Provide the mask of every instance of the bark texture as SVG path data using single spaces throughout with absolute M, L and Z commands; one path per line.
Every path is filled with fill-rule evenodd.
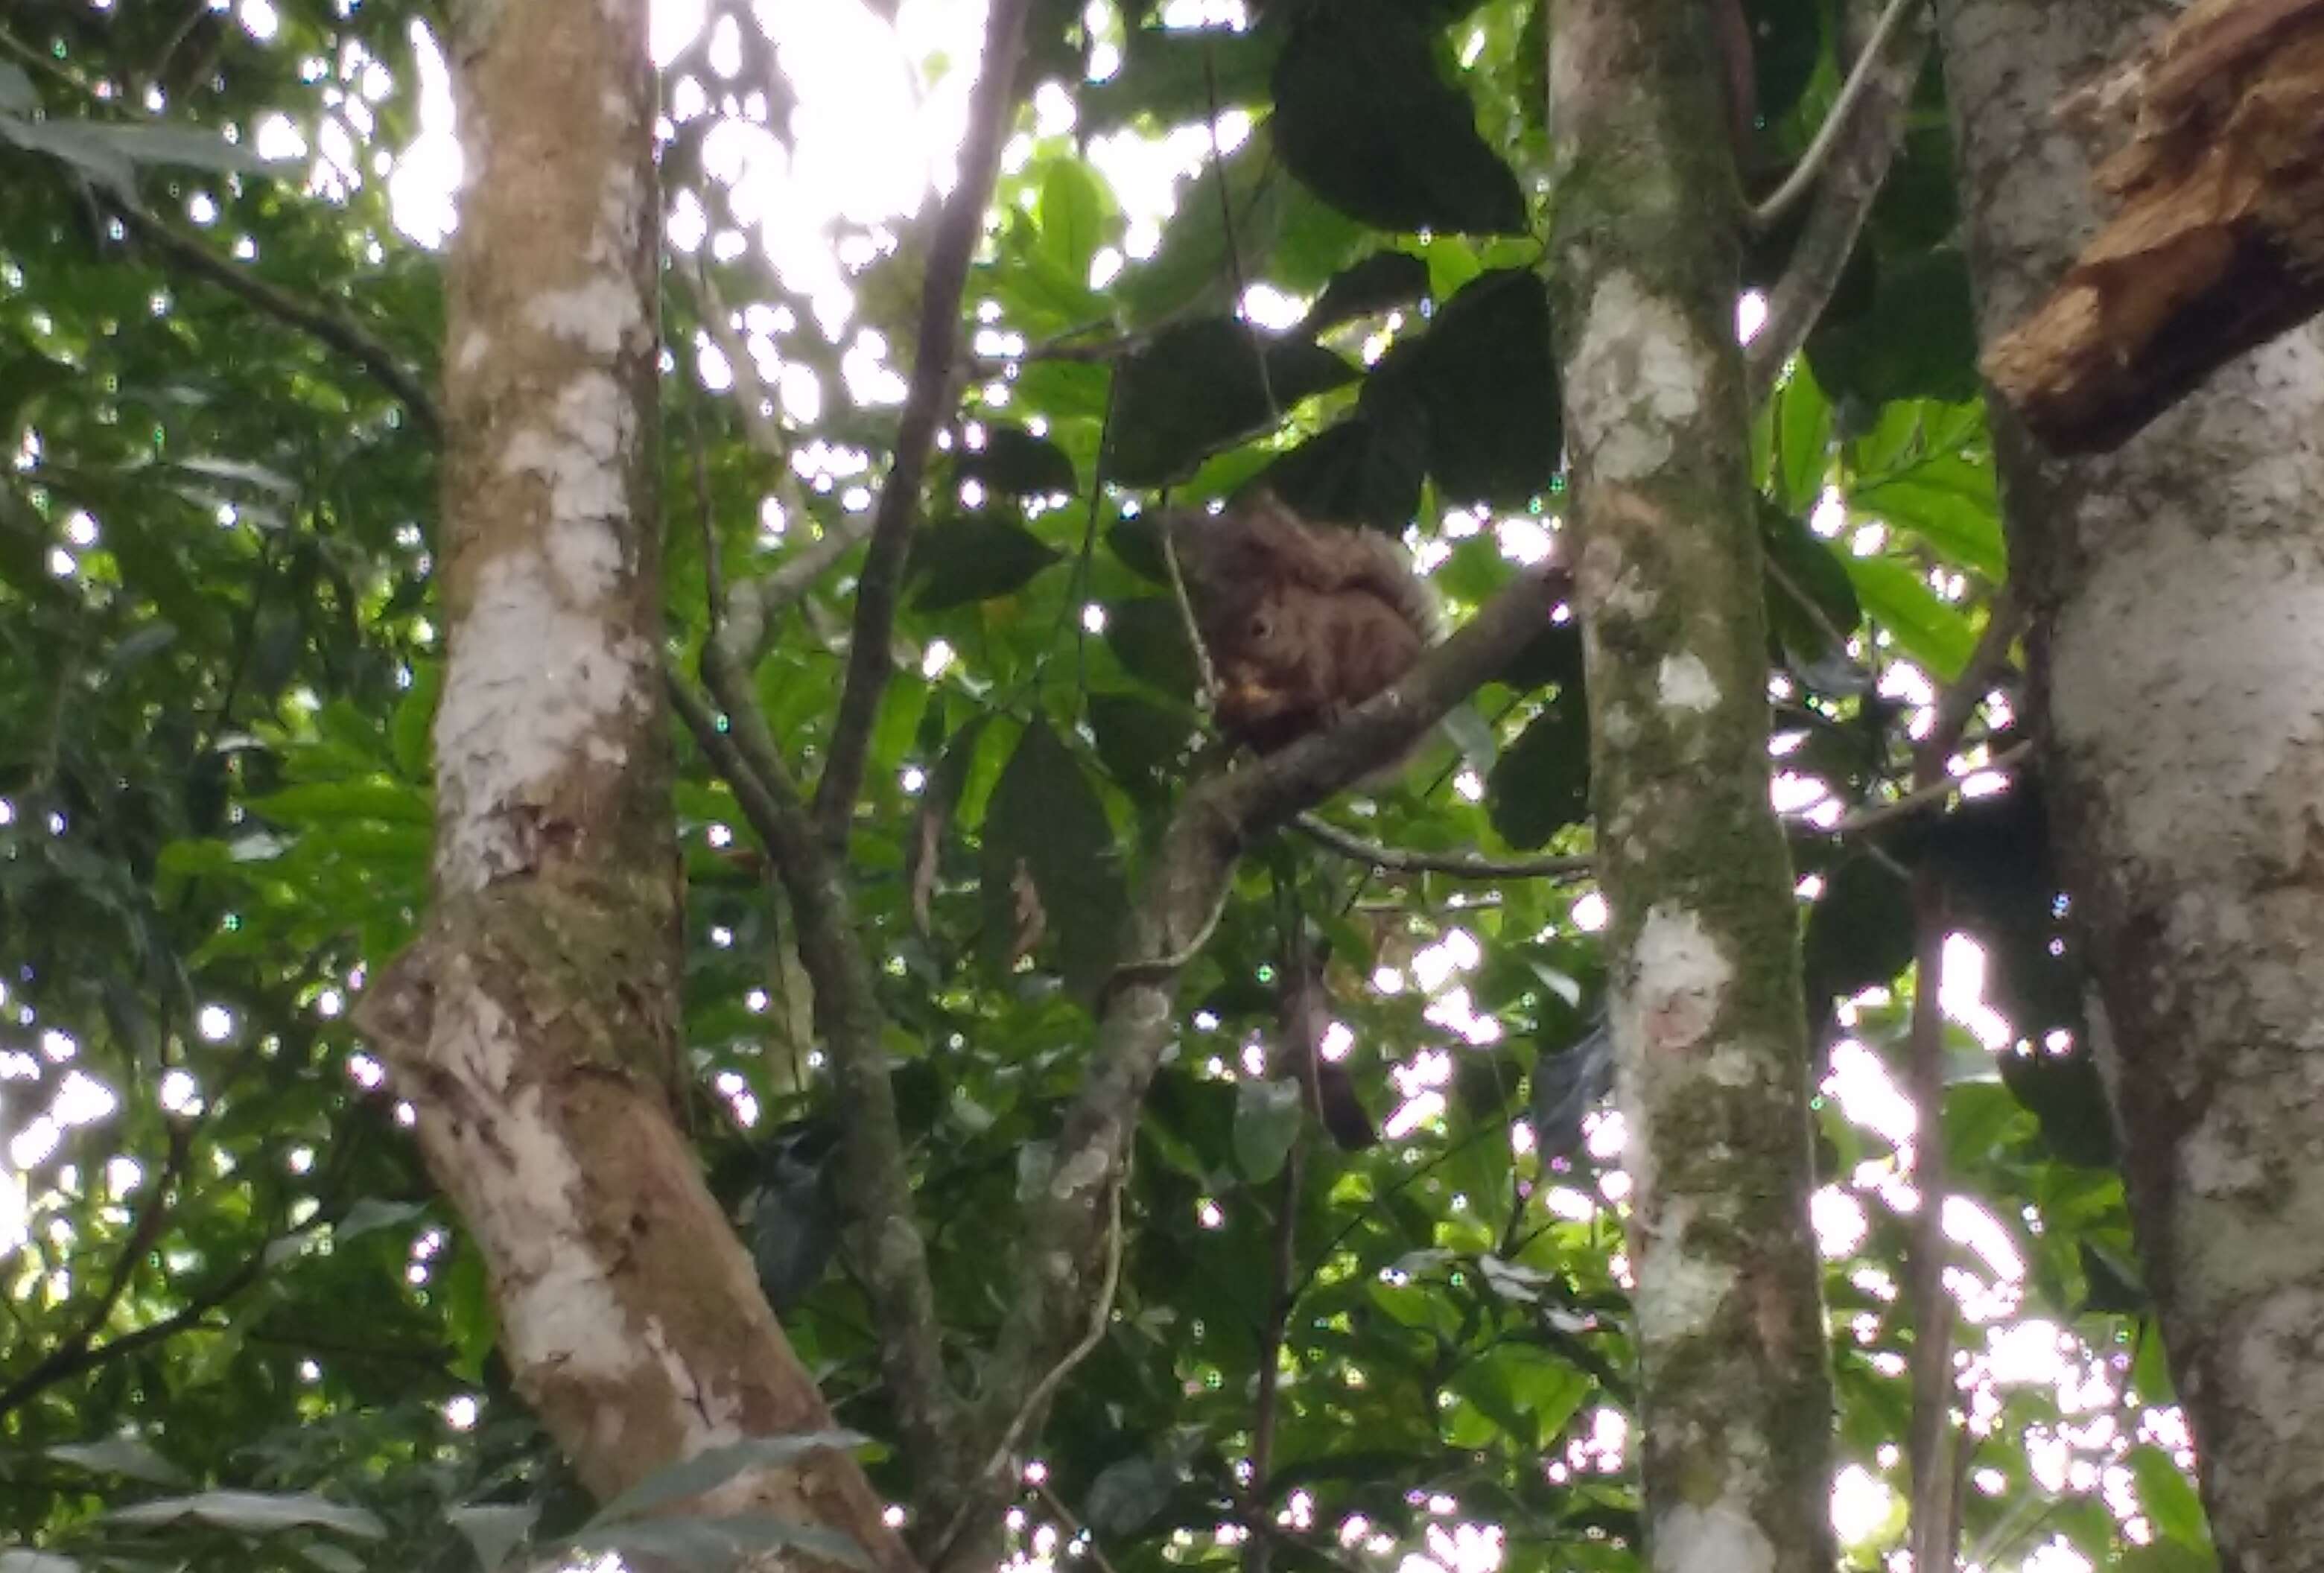
M 2126 1182 L 2172 1366 L 2198 1442 L 2203 1490 L 2225 1567 L 2273 1573 L 2324 1568 L 2324 345 L 2312 327 L 2290 333 L 2235 361 L 2113 455 L 2072 463 L 2049 459 L 1997 401 L 1994 413 L 2013 566 L 2034 621 L 2029 639 L 2035 716 L 2049 736 L 2046 796 L 2094 964 L 2093 1037 L 2123 1130 Z M 2052 116 L 2061 95 L 2127 55 L 2173 17 L 2159 0 L 1949 0 L 1939 8 L 1983 336 L 1989 341 L 2030 309 L 2094 232 L 2089 160 L 2104 132 Z
M 647 0 L 506 0 L 472 11 L 454 51 L 466 186 L 449 265 L 442 578 L 449 658 L 438 723 L 435 903 L 424 937 L 366 991 L 361 1017 L 417 1108 L 422 1151 L 485 1256 L 505 1355 L 521 1388 L 594 1493 L 606 1497 L 675 1460 L 742 1438 L 830 1428 L 828 1410 L 784 1339 L 674 1120 L 678 1045 L 679 906 L 662 693 L 657 495 L 658 199 L 652 157 L 655 84 L 647 48 Z M 714 1493 L 706 1512 L 769 1515 L 851 1535 L 884 1568 L 908 1567 L 853 1460 L 825 1451 L 797 1468 L 748 1472 Z
M 2034 315 L 1997 343 L 1986 359 L 1987 377 L 2045 444 L 2062 452 L 2113 446 L 2231 358 L 2324 308 L 2324 0 L 2202 0 L 2116 78 L 2100 81 L 2083 96 L 2087 113 L 2126 99 L 2135 107 L 2135 133 L 2094 178 L 2120 208 Z
M 1647 1559 L 1667 1573 L 1716 1567 L 1799 1573 L 1831 1566 L 1829 1455 L 1831 1406 L 1818 1262 L 1811 1232 L 1806 1044 L 1788 855 L 1769 801 L 1761 563 L 1749 507 L 1743 367 L 1732 325 L 1738 270 L 1739 194 L 1714 120 L 1718 100 L 1701 6 L 1687 0 L 1554 0 L 1550 30 L 1552 140 L 1559 153 L 1552 251 L 1589 683 L 1600 873 L 1614 915 L 1609 936 L 1619 1102 L 1628 1121 Z

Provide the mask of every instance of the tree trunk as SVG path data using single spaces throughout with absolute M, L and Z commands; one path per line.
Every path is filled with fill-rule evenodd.
M 1576 572 L 1585 636 L 1600 876 L 1614 915 L 1608 941 L 1619 1102 L 1628 1124 L 1647 1559 L 1667 1573 L 1716 1567 L 1804 1573 L 1831 1566 L 1829 1459 L 1831 1404 L 1817 1257 L 1807 1213 L 1812 1179 L 1804 1030 L 1790 864 L 1769 798 L 1762 573 L 1749 493 L 1742 360 L 1735 332 L 1740 199 L 1723 137 L 1706 9 L 1690 0 L 1558 0 L 1552 7 L 1551 110 L 1559 164 L 1551 255 L 1575 505 Z
M 2324 344 L 2311 327 L 2235 361 L 2112 456 L 2074 463 L 2052 460 L 1993 402 L 2015 576 L 2036 617 L 2030 639 L 2036 720 L 2047 729 L 2047 798 L 2093 964 L 2092 1034 L 2124 1136 L 2124 1164 L 2147 1274 L 2200 1458 L 2203 1491 L 2225 1566 L 2277 1573 L 2324 1567 Z M 2089 161 L 2120 128 L 2068 128 L 2052 116 L 2061 94 L 2125 57 L 2175 14 L 2158 0 L 1950 0 L 1940 7 L 1983 339 L 1989 344 L 2034 307 L 2094 232 Z
M 422 1151 L 486 1259 L 504 1352 L 518 1384 L 593 1492 L 604 1498 L 679 1458 L 743 1438 L 830 1428 L 822 1397 L 787 1345 L 673 1116 L 679 1061 L 679 892 L 669 807 L 656 489 L 659 225 L 646 0 L 503 0 L 454 41 L 466 185 L 449 265 L 441 582 L 449 657 L 437 729 L 435 903 L 423 937 L 366 991 L 362 1017 L 416 1108 Z M 884 1568 L 908 1567 L 853 1460 L 826 1450 L 791 1468 L 748 1470 L 712 1494 L 704 1512 L 764 1515 L 850 1534 Z

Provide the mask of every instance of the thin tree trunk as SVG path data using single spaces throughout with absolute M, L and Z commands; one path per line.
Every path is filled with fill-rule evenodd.
M 2095 973 L 2091 1033 L 2115 1101 L 2135 1221 L 2175 1378 L 2198 1443 L 2204 1496 L 2225 1567 L 2282 1573 L 2324 1568 L 2324 342 L 2311 327 L 2288 335 L 2231 364 L 2112 456 L 2069 464 L 2052 460 L 1993 402 L 2014 575 L 2035 614 L 2030 641 L 2036 716 L 2049 735 L 2046 795 Z M 2122 128 L 2062 124 L 2052 114 L 2061 93 L 2107 69 L 2177 14 L 2161 0 L 1949 0 L 1939 7 L 1983 337 L 1989 344 L 2034 306 L 2095 230 L 2087 134 L 2118 142 Z
M 1809 1198 L 1812 1183 L 1805 1037 L 1789 860 L 1769 801 L 1762 569 L 1750 512 L 1743 367 L 1734 329 L 1741 205 L 1717 115 L 1720 100 L 1703 7 L 1688 0 L 1554 0 L 1551 20 L 1550 106 L 1559 161 L 1552 248 L 1591 712 L 1599 867 L 1614 916 L 1609 934 L 1619 1100 L 1628 1129 L 1647 1561 L 1665 1573 L 1723 1567 L 1811 1573 L 1832 1563 L 1829 1506 L 1831 1397 Z
M 434 903 L 424 936 L 365 991 L 362 1018 L 418 1110 L 421 1149 L 486 1259 L 504 1352 L 519 1385 L 594 1494 L 609 1496 L 674 1460 L 748 1437 L 830 1428 L 829 1412 L 779 1330 L 674 1118 L 678 1080 L 679 891 L 669 806 L 656 490 L 659 223 L 646 0 L 503 0 L 453 41 L 466 185 L 449 268 L 440 583 L 449 655 L 435 737 L 438 788 Z M 790 1468 L 749 1470 L 713 1494 L 704 1512 L 766 1515 L 852 1535 L 885 1568 L 909 1567 L 853 1460 L 825 1450 Z

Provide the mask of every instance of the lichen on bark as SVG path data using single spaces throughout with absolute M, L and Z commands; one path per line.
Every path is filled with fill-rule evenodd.
M 1830 1392 L 1816 1255 L 1810 1228 L 1806 1050 L 1790 866 L 1768 796 L 1764 611 L 1749 499 L 1742 358 L 1733 333 L 1741 214 L 1706 41 L 1684 0 L 1555 0 L 1550 30 L 1553 141 L 1558 151 L 1550 261 L 1574 483 L 1572 515 L 1588 672 L 1600 870 L 1612 915 L 1608 935 L 1619 1102 L 1626 1117 L 1644 1416 L 1642 1458 L 1649 1565 L 1812 1571 L 1830 1567 Z
M 2223 1566 L 2283 1572 L 2324 1568 L 2324 643 L 2311 609 L 2324 602 L 2324 557 L 2313 520 L 2324 486 L 2324 338 L 2311 326 L 2236 359 L 2108 457 L 2065 463 L 2043 452 L 1998 400 L 1990 400 L 2015 589 L 2034 613 L 2028 639 L 2032 721 L 2047 741 L 2043 792 L 2093 971 L 2092 1040 L 2111 1090 L 2141 1256 L 2197 1449 L 2200 1478 Z M 2090 160 L 2113 129 L 2053 113 L 2062 96 L 2108 71 L 2180 14 L 2163 0 L 1949 0 L 1938 9 L 1982 336 L 1990 345 L 2046 294 L 2096 229 Z

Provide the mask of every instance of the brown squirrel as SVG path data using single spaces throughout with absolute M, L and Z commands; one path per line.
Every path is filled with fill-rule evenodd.
M 1306 522 L 1269 492 L 1241 498 L 1221 515 L 1179 512 L 1169 524 L 1198 627 L 1216 675 L 1215 711 L 1222 731 L 1265 755 L 1325 727 L 1403 676 L 1438 634 L 1438 607 L 1432 591 L 1415 571 L 1400 545 L 1377 530 Z

